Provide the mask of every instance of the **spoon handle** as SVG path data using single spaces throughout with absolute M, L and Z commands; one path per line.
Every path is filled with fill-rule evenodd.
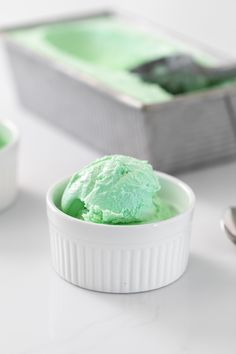
M 208 78 L 216 80 L 224 80 L 236 78 L 236 64 L 232 64 L 234 65 L 223 66 L 214 68 L 207 68 L 206 70 L 206 74 Z

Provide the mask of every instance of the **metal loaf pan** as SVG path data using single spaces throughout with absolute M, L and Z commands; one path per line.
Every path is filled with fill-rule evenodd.
M 128 96 L 115 91 L 92 78 L 86 76 L 81 72 L 49 58 L 16 42 L 10 35 L 12 28 L 3 31 L 5 43 L 15 80 L 20 100 L 25 107 L 38 114 L 53 124 L 62 128 L 105 154 L 121 153 L 130 155 L 150 161 L 156 169 L 173 173 L 236 156 L 236 84 L 203 92 L 179 96 L 169 102 L 158 104 L 144 104 Z M 99 13 L 73 17 L 70 21 L 97 16 L 123 16 L 117 13 L 109 12 Z M 42 25 L 43 22 L 27 25 L 28 28 Z M 69 21 L 66 17 L 52 22 Z

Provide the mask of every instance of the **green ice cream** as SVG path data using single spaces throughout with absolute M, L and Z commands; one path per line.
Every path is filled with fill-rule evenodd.
M 118 155 L 107 156 L 95 161 L 72 176 L 62 195 L 61 206 L 62 211 L 69 215 L 80 219 L 97 223 L 114 224 L 125 224 L 142 223 L 166 219 L 176 214 L 175 210 L 163 202 L 158 196 L 158 192 L 161 187 L 158 178 L 151 165 L 146 162 L 131 157 Z
M 0 122 L 0 150 L 1 149 L 7 145 L 10 139 L 9 134 L 5 127 L 3 125 L 2 127 Z
M 173 40 L 160 33 L 156 33 L 152 31 L 147 31 L 119 18 L 111 16 L 107 16 L 68 22 L 49 24 L 37 26 L 30 28 L 20 29 L 12 32 L 11 36 L 20 44 L 29 48 L 38 53 L 66 66 L 84 74 L 118 93 L 127 95 L 132 98 L 146 104 L 170 101 L 173 97 L 172 95 L 155 82 L 145 82 L 137 75 L 130 72 L 131 69 L 145 62 L 178 53 L 188 53 L 194 56 L 198 61 L 211 64 L 214 63 L 214 59 L 201 52 L 189 46 Z
M 0 149 L 5 146 L 5 143 L 3 139 L 2 140 L 0 135 Z

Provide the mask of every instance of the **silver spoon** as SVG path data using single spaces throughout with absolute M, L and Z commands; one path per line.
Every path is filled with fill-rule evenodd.
M 226 209 L 221 220 L 221 226 L 222 228 L 226 233 L 229 239 L 235 244 L 236 244 L 236 207 L 230 207 Z
M 177 55 L 168 56 L 152 60 L 130 69 L 130 72 L 137 74 L 146 82 L 157 83 L 169 92 L 173 94 L 179 94 L 194 91 L 201 89 L 210 87 L 224 82 L 231 79 L 236 78 L 236 63 L 230 65 L 224 66 L 210 67 L 199 64 L 191 55 L 181 54 L 175 54 Z

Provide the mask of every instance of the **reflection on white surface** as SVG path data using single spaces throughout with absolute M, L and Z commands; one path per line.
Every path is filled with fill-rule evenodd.
M 235 298 L 236 280 L 234 272 L 228 272 L 215 264 L 200 257 L 192 255 L 187 273 L 175 284 L 159 290 L 141 294 L 125 295 L 117 295 L 97 293 L 78 288 L 59 278 L 56 274 L 52 273 L 50 279 L 49 308 L 49 320 L 48 325 L 50 340 L 47 344 L 36 348 L 31 348 L 28 353 L 42 353 L 46 354 L 53 353 L 73 354 L 80 353 L 118 353 L 122 352 L 133 353 L 142 353 L 146 350 L 153 354 L 159 351 L 163 353 L 208 352 L 208 348 L 215 348 L 215 353 L 223 353 L 226 339 L 229 343 L 234 343 L 234 322 L 236 311 L 231 305 Z M 229 329 L 222 340 L 222 330 L 225 326 Z M 227 291 L 230 285 L 232 294 Z
M 153 322 L 157 316 L 158 304 L 156 309 L 152 307 L 146 307 L 145 294 L 140 295 L 138 294 L 129 296 L 112 294 L 99 293 L 85 290 L 66 283 L 58 277 L 52 277 L 50 299 L 49 327 L 53 339 L 65 339 L 69 337 L 73 338 L 79 334 L 82 336 L 91 330 L 99 333 L 99 327 L 104 327 L 104 334 L 111 332 L 116 328 L 122 328 L 125 323 L 134 326 L 138 326 L 144 323 Z M 71 322 L 71 317 L 74 320 Z

